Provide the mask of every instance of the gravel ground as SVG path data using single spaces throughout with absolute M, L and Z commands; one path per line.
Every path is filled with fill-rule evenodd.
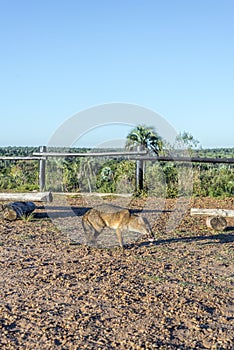
M 179 227 L 169 229 L 168 221 L 180 216 L 180 210 L 176 210 L 176 200 L 156 201 L 131 200 L 130 206 L 133 212 L 145 207 L 144 215 L 147 215 L 155 233 L 156 240 L 153 245 L 141 236 L 137 242 L 131 242 L 132 236 L 126 238 L 127 245 L 124 253 L 117 247 L 89 247 L 82 244 L 73 245 L 75 238 L 82 243 L 82 232 L 78 222 L 75 232 L 71 232 L 71 223 L 65 209 L 49 207 L 54 214 L 53 220 L 45 214 L 44 209 L 37 209 L 34 216 L 30 221 L 20 220 L 14 222 L 0 221 L 0 261 L 1 267 L 0 284 L 0 348 L 4 350 L 27 349 L 64 349 L 204 349 L 234 349 L 234 307 L 233 303 L 234 289 L 234 221 L 228 220 L 229 228 L 224 232 L 213 232 L 207 229 L 204 218 L 189 216 L 189 207 L 234 209 L 234 198 L 218 200 L 206 198 L 192 199 Z M 84 203 L 78 198 L 70 198 L 69 203 L 80 218 L 85 211 Z M 105 201 L 116 202 L 116 199 L 106 197 Z M 63 222 L 62 231 L 58 223 Z

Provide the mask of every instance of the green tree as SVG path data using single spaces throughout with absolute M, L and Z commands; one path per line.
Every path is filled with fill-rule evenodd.
M 130 150 L 140 150 L 138 151 L 146 150 L 151 153 L 158 155 L 162 150 L 163 146 L 163 142 L 161 138 L 154 129 L 153 127 L 148 127 L 143 125 L 139 125 L 130 132 L 127 137 L 126 144 L 126 148 Z M 144 160 L 137 160 L 136 167 L 136 193 L 141 192 L 144 188 Z
M 189 153 L 192 154 L 193 154 L 194 149 L 198 148 L 198 147 L 200 143 L 198 140 L 193 137 L 193 135 L 188 132 L 184 131 L 185 132 L 180 132 L 178 136 L 176 138 L 176 142 L 174 146 L 175 147 L 182 146 L 182 148 L 186 148 Z
M 140 150 L 147 150 L 152 152 L 157 155 L 161 152 L 163 147 L 163 143 L 161 138 L 156 132 L 153 127 L 149 127 L 142 125 L 140 125 L 135 128 L 128 134 L 126 144 L 126 148 L 130 150 L 136 150 L 140 148 L 142 149 Z

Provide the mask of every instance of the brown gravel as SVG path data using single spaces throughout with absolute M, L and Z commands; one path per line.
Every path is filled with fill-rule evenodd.
M 229 219 L 229 229 L 225 232 L 214 232 L 207 230 L 204 217 L 190 217 L 189 209 L 180 226 L 171 231 L 165 230 L 165 225 L 171 213 L 175 208 L 175 200 L 167 200 L 162 214 L 151 212 L 151 224 L 154 217 L 155 244 L 150 244 L 143 239 L 133 244 L 129 243 L 123 255 L 118 247 L 102 249 L 83 245 L 71 245 L 66 235 L 59 230 L 50 219 L 45 217 L 42 210 L 37 210 L 33 221 L 0 222 L 0 261 L 1 267 L 0 284 L 0 348 L 4 350 L 28 349 L 64 349 L 128 349 L 234 349 L 234 307 L 233 303 L 234 289 L 234 222 Z M 206 198 L 199 198 L 191 200 L 190 207 L 234 209 L 234 199 L 217 200 Z M 70 198 L 70 204 L 83 214 L 81 200 Z M 141 208 L 143 204 L 141 200 L 135 200 L 130 204 L 133 209 Z

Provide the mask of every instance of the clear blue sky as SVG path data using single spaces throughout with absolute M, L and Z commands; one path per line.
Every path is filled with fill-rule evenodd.
M 50 137 L 60 124 L 70 116 L 84 109 L 100 104 L 114 102 L 126 102 L 140 105 L 155 110 L 179 131 L 187 131 L 200 141 L 203 147 L 233 147 L 234 121 L 234 0 L 228 0 L 101 0 L 97 1 L 61 0 L 0 0 L 0 145 L 46 145 Z

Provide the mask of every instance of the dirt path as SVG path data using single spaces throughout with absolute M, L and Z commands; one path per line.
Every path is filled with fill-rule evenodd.
M 64 349 L 166 349 L 234 349 L 234 307 L 233 303 L 234 287 L 234 223 L 229 221 L 230 229 L 225 232 L 216 233 L 208 230 L 204 224 L 204 218 L 189 216 L 189 208 L 180 226 L 171 231 L 165 229 L 165 224 L 175 207 L 175 200 L 167 200 L 164 206 L 164 212 L 157 216 L 152 210 L 151 215 L 155 215 L 154 228 L 156 235 L 155 244 L 150 244 L 143 239 L 134 244 L 129 244 L 123 255 L 118 247 L 102 249 L 70 244 L 66 236 L 47 218 L 43 217 L 43 211 L 39 211 L 32 222 L 17 221 L 13 222 L 0 221 L 0 284 L 0 346 L 2 350 L 29 349 Z M 216 200 L 210 199 L 195 199 L 189 205 L 199 207 L 234 209 L 233 199 Z M 82 203 L 77 199 L 70 199 L 70 204 L 78 210 Z M 139 200 L 131 204 L 134 210 L 144 205 Z

